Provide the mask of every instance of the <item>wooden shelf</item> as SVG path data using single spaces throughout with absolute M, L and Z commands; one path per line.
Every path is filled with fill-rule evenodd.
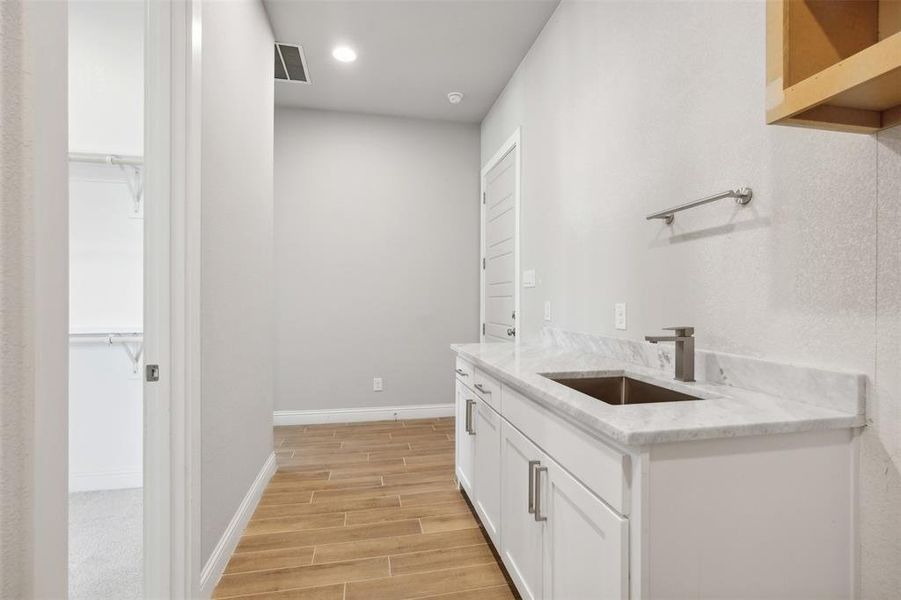
M 901 0 L 769 0 L 767 10 L 767 123 L 866 133 L 872 133 L 901 123 Z

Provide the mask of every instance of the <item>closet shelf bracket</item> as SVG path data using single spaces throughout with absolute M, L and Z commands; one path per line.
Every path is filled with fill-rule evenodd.
M 143 171 L 141 167 L 136 165 L 118 164 L 119 167 L 123 173 L 132 199 L 134 213 L 137 215 L 141 213 L 143 197 L 144 185 Z

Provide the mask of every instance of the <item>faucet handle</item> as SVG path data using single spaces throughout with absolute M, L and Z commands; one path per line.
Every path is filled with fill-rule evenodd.
M 669 331 L 673 331 L 677 337 L 691 337 L 694 333 L 694 327 L 683 326 L 681 327 L 666 327 L 662 329 Z

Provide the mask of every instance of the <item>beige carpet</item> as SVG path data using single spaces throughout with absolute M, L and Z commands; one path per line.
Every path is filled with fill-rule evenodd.
M 141 599 L 142 592 L 142 488 L 83 492 L 70 494 L 69 508 L 69 600 L 118 600 Z

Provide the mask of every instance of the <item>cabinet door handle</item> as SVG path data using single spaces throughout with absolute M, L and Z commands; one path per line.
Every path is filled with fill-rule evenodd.
M 530 460 L 528 463 L 528 514 L 535 514 L 535 467 L 541 464 L 539 460 Z
M 455 371 L 457 374 L 463 377 L 467 377 L 469 375 L 463 369 L 457 368 L 456 367 Z
M 491 394 L 491 390 L 487 390 L 481 385 L 483 384 L 475 384 L 475 388 L 479 391 L 485 394 Z
M 469 435 L 475 435 L 474 427 L 473 429 L 472 424 L 472 411 L 475 401 L 471 399 L 466 399 L 466 406 L 465 429 Z
M 535 508 L 534 515 L 534 520 L 537 522 L 547 521 L 547 517 L 541 515 L 541 472 L 547 473 L 548 468 L 539 466 L 535 469 L 535 484 L 534 507 Z

